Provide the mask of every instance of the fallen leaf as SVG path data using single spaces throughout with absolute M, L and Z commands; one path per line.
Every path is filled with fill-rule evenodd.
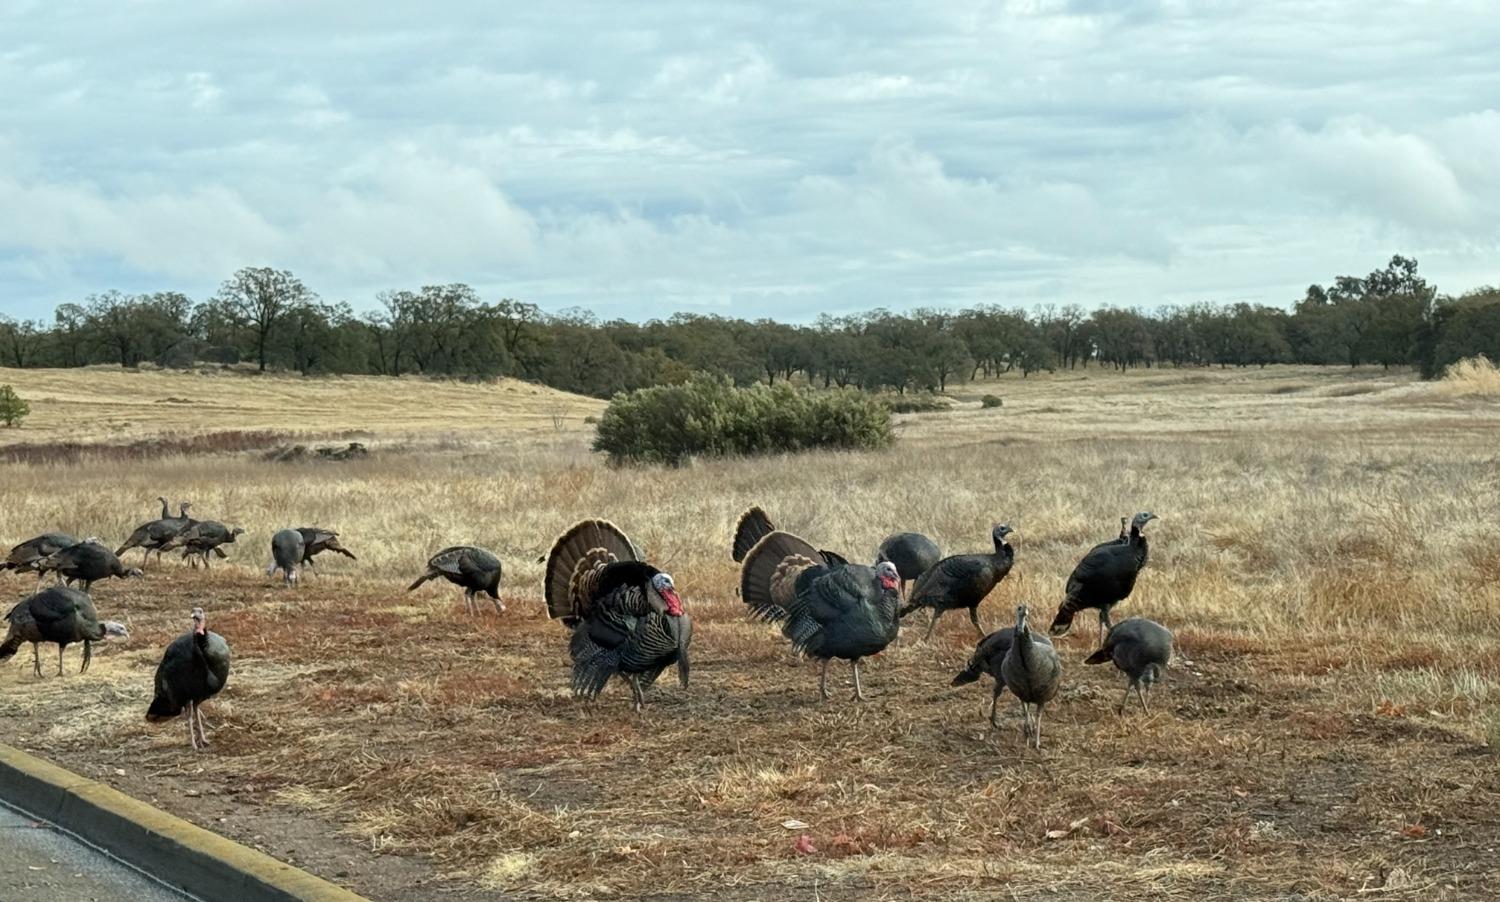
M 1428 832 L 1426 827 L 1419 823 L 1415 823 L 1404 826 L 1401 831 L 1402 835 L 1410 839 L 1420 839 L 1425 837 Z
M 1066 829 L 1055 829 L 1047 831 L 1044 835 L 1046 839 L 1053 840 L 1064 838 L 1084 827 L 1089 821 L 1088 816 L 1074 820 Z
M 1249 793 L 1236 786 L 1231 788 L 1231 793 L 1237 798 L 1243 799 L 1248 797 Z
M 793 847 L 796 852 L 800 854 L 807 855 L 815 854 L 817 850 L 813 844 L 810 836 L 806 834 L 802 834 L 794 843 Z
M 806 823 L 796 819 L 788 819 L 782 823 L 783 828 L 790 830 L 804 830 L 810 826 Z

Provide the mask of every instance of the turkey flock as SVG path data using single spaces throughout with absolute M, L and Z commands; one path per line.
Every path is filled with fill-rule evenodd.
M 1148 511 L 1120 521 L 1119 535 L 1088 550 L 1073 569 L 1048 630 L 1035 630 L 1028 605 L 1016 606 L 1013 624 L 986 634 L 978 608 L 1017 564 L 1010 524 L 992 526 L 990 551 L 943 556 L 937 544 L 920 533 L 899 532 L 880 542 L 867 566 L 775 526 L 763 509 L 754 506 L 740 516 L 730 542 L 731 558 L 740 565 L 738 594 L 751 618 L 776 625 L 796 655 L 819 662 L 819 695 L 828 701 L 828 669 L 833 659 L 850 662 L 854 700 L 865 699 L 860 663 L 897 642 L 904 618 L 921 610 L 927 611 L 926 642 L 945 612 L 966 611 L 979 641 L 952 686 L 966 685 L 988 675 L 993 682 L 986 737 L 997 727 L 1000 698 L 1008 690 L 1020 704 L 1022 742 L 1040 750 L 1043 712 L 1062 687 L 1062 656 L 1051 639 L 1068 634 L 1077 615 L 1092 609 L 1099 619 L 1099 645 L 1082 663 L 1113 663 L 1128 681 L 1117 711 L 1122 716 L 1133 692 L 1143 710 L 1173 656 L 1173 635 L 1159 623 L 1136 616 L 1114 624 L 1111 611 L 1130 596 L 1148 559 L 1147 525 L 1157 517 Z M 589 518 L 564 531 L 545 556 L 544 599 L 547 616 L 568 628 L 572 694 L 595 700 L 613 677 L 629 685 L 635 711 L 643 711 L 647 690 L 671 667 L 683 688 L 689 686 L 692 623 L 672 575 L 654 566 L 622 530 L 607 520 Z M 153 554 L 176 551 L 192 568 L 207 567 L 246 531 L 215 520 L 194 520 L 186 500 L 173 512 L 163 496 L 159 517 L 142 524 L 114 552 L 99 538 L 46 533 L 13 546 L 0 569 L 37 575 L 37 591 L 9 610 L 0 660 L 11 658 L 26 641 L 32 644 L 34 674 L 41 678 L 40 644 L 57 644 L 59 676 L 66 646 L 82 643 L 81 672 L 88 669 L 94 642 L 129 637 L 125 624 L 100 619 L 90 592 L 97 581 L 142 578 Z M 159 723 L 185 713 L 194 750 L 208 745 L 202 706 L 225 687 L 230 673 L 230 645 L 222 635 L 208 630 L 205 610 L 195 607 L 187 631 L 167 645 L 157 669 L 146 720 Z M 504 565 L 495 553 L 474 545 L 454 545 L 435 552 L 407 592 L 440 578 L 462 589 L 466 610 L 475 617 L 485 595 L 498 616 L 506 610 L 500 592 Z M 291 527 L 272 533 L 267 574 L 290 588 L 323 551 L 357 559 L 333 530 L 321 527 Z M 121 557 L 141 548 L 141 567 L 124 567 Z M 49 573 L 58 584 L 42 588 Z

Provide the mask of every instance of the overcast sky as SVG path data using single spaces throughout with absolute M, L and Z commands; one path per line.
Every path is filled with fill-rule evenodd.
M 576 305 L 637 320 L 681 310 L 802 320 L 824 311 L 980 302 L 1159 305 L 1204 300 L 1291 303 L 1308 283 L 1378 268 L 1395 251 L 1418 257 L 1424 273 L 1447 292 L 1500 281 L 1500 8 L 1491 0 L 1373 3 L 1260 0 L 767 3 L 219 2 L 0 2 L 0 312 L 49 318 L 53 305 L 102 290 L 179 290 L 203 298 L 240 265 L 290 268 L 325 298 L 368 308 L 379 290 L 455 281 L 556 309 Z

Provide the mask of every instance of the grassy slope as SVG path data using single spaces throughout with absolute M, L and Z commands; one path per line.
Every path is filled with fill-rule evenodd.
M 1493 545 L 1499 408 L 1483 401 L 1448 400 L 1398 373 L 1280 369 L 1069 375 L 960 388 L 961 410 L 904 418 L 895 451 L 707 463 L 674 471 L 608 470 L 586 453 L 588 402 L 411 381 L 398 405 L 372 380 L 284 381 L 338 401 L 299 426 L 372 431 L 375 457 L 355 463 L 270 463 L 253 454 L 8 467 L 0 492 L 0 542 L 56 526 L 118 539 L 165 492 L 250 529 L 228 565 L 205 577 L 168 564 L 143 582 L 100 585 L 100 609 L 131 620 L 132 642 L 97 655 L 89 675 L 33 681 L 26 660 L 0 680 L 0 716 L 16 740 L 142 793 L 190 785 L 232 798 L 231 833 L 246 810 L 325 818 L 374 848 L 428 853 L 469 884 L 565 894 L 713 891 L 729 899 L 795 893 L 986 898 L 996 892 L 1151 898 L 1295 892 L 1333 898 L 1381 884 L 1461 897 L 1493 881 L 1500 790 L 1483 746 L 1500 680 L 1500 558 Z M 1119 682 L 1107 668 L 1083 668 L 1084 636 L 1064 643 L 1066 689 L 1048 717 L 1047 749 L 1025 753 L 1013 727 L 987 745 L 979 740 L 985 692 L 947 689 L 975 637 L 953 617 L 929 646 L 908 637 L 869 668 L 870 705 L 816 704 L 812 665 L 792 665 L 773 630 L 743 620 L 726 543 L 736 514 L 757 502 L 788 527 L 859 558 L 896 527 L 926 530 L 952 551 L 982 547 L 993 520 L 1017 527 L 1017 570 L 981 611 L 992 628 L 1022 599 L 1049 614 L 1076 556 L 1136 508 L 1154 509 L 1152 564 L 1120 614 L 1149 614 L 1176 629 L 1185 655 L 1149 717 L 1114 718 Z M 659 686 L 649 716 L 637 719 L 614 689 L 593 710 L 567 700 L 563 632 L 540 613 L 537 557 L 568 522 L 589 514 L 614 518 L 675 573 L 698 622 L 693 687 Z M 178 731 L 140 723 L 158 650 L 201 602 L 237 649 L 234 684 L 216 706 L 215 752 L 192 759 Z M 107 415 L 133 387 L 141 397 L 201 396 L 240 415 L 133 413 L 126 431 L 275 425 L 256 379 L 114 374 L 93 398 L 72 373 L 76 413 Z M 469 621 L 454 591 L 399 592 L 432 548 L 478 540 L 505 556 L 510 612 Z M 255 572 L 275 527 L 310 521 L 336 525 L 361 558 L 288 594 Z M 798 856 L 786 819 L 806 821 L 818 854 Z M 445 406 L 452 412 L 434 443 L 419 419 Z M 167 807 L 201 817 L 203 805 L 167 796 Z M 554 402 L 581 413 L 554 424 L 545 409 Z M 1003 409 L 977 409 L 984 392 L 1002 394 Z M 496 436 L 487 422 L 531 423 Z M 316 845 L 297 854 L 319 870 Z M 0 576 L 18 594 L 28 581 Z
M 0 442 L 76 439 L 111 441 L 169 433 L 190 434 L 230 430 L 266 430 L 321 434 L 373 430 L 387 436 L 409 433 L 548 433 L 602 410 L 604 403 L 512 379 L 485 384 L 405 378 L 398 380 L 361 376 L 309 379 L 291 375 L 215 370 L 184 372 L 143 370 L 135 373 L 112 366 L 75 369 L 35 370 L 0 369 L 0 384 L 11 384 L 33 407 L 22 429 L 0 432 Z

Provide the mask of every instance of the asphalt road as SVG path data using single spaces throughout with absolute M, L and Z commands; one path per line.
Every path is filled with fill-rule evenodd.
M 40 823 L 0 804 L 0 901 L 9 902 L 190 902 L 190 898 L 160 885 L 44 823 Z

